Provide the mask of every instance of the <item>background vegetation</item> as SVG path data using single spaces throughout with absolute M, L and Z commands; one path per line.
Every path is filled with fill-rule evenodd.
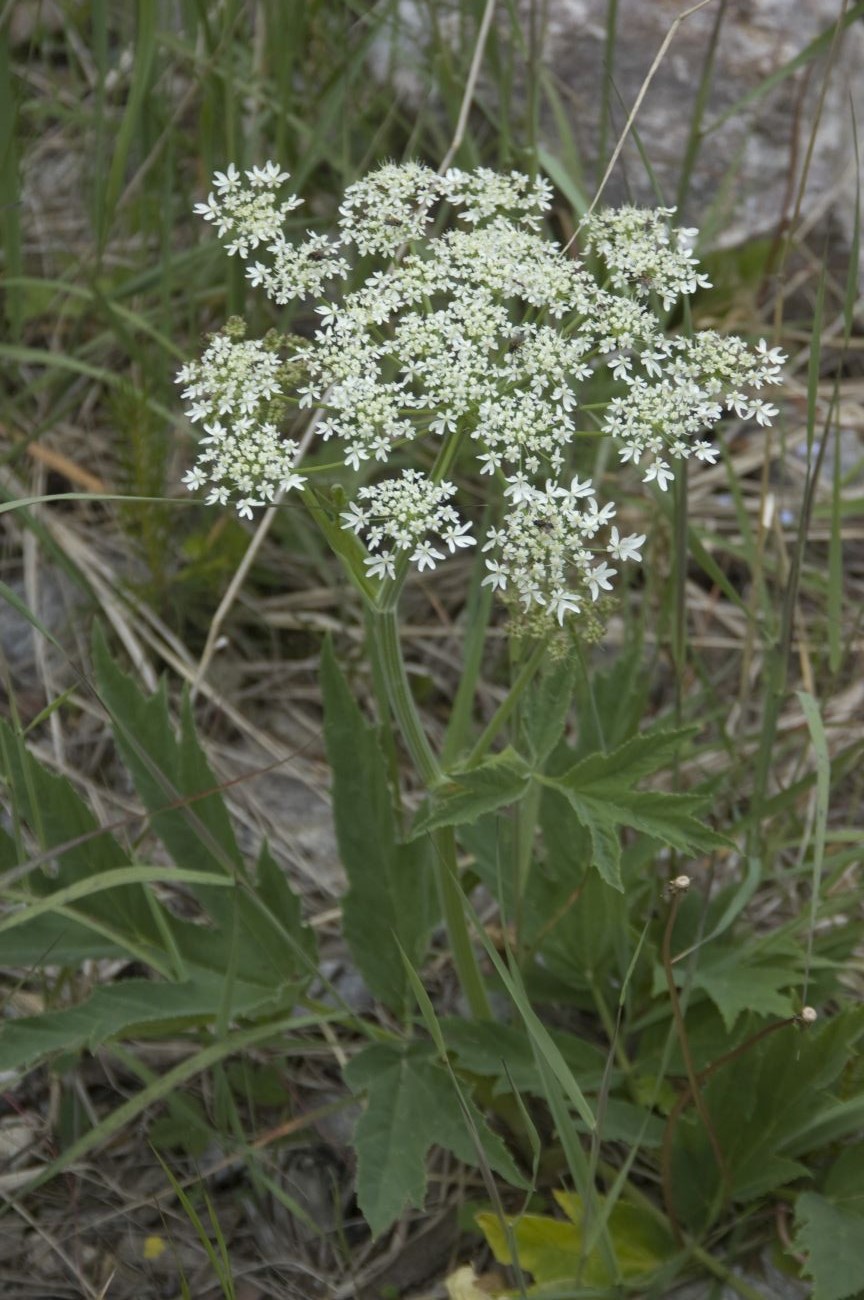
M 745 1296 L 807 1293 L 829 1300 L 864 1292 L 861 875 L 862 416 L 857 251 L 840 271 L 795 236 L 712 255 L 714 289 L 695 300 L 694 321 L 781 343 L 791 355 L 778 429 L 728 427 L 721 464 L 680 483 L 674 509 L 632 484 L 625 518 L 651 539 L 642 577 L 619 601 L 604 641 L 541 680 L 518 724 L 545 762 L 559 744 L 630 798 L 635 781 L 701 795 L 726 846 L 690 860 L 623 817 L 622 893 L 571 862 L 586 825 L 551 794 L 538 812 L 545 849 L 530 892 L 501 896 L 500 862 L 519 826 L 487 815 L 463 829 L 462 856 L 500 1024 L 467 1022 L 439 935 L 426 959 L 422 899 L 392 913 L 406 849 L 389 822 L 368 828 L 394 842 L 390 887 L 354 868 L 346 907 L 327 794 L 332 770 L 345 819 L 366 814 L 349 781 L 363 733 L 368 780 L 397 786 L 401 752 L 375 709 L 377 685 L 363 655 L 364 611 L 301 511 L 286 507 L 257 539 L 229 513 L 206 510 L 176 486 L 191 452 L 172 377 L 227 314 L 247 314 L 253 331 L 310 328 L 303 307 L 275 321 L 191 215 L 215 167 L 279 159 L 324 230 L 346 185 L 384 158 L 420 157 L 436 167 L 453 140 L 486 6 L 428 4 L 419 105 L 402 100 L 398 7 L 319 0 L 87 4 L 8 4 L 0 16 L 0 227 L 3 231 L 0 458 L 3 716 L 0 728 L 3 1034 L 0 1038 L 0 1276 L 6 1296 L 442 1296 L 445 1275 L 473 1260 L 491 1290 L 546 1284 L 545 1296 L 668 1295 L 689 1278 L 714 1279 Z M 503 623 L 491 617 L 470 558 L 409 589 L 401 632 L 428 732 L 458 754 L 504 699 L 511 669 Z M 456 162 L 531 169 L 539 158 L 558 188 L 555 233 L 567 235 L 591 197 L 560 95 L 516 6 L 499 6 Z M 397 928 L 407 960 L 382 961 L 376 921 Z M 387 1160 L 369 1117 L 392 1117 L 405 1105 Z M 558 139 L 538 138 L 539 111 L 557 108 Z M 586 1114 L 603 1117 L 598 1140 L 586 1139 Z M 682 740 L 665 751 L 657 735 L 675 729 Z M 667 888 L 687 866 L 689 893 Z

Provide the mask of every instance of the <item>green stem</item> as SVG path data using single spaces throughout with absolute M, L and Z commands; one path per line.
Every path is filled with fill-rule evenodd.
M 442 782 L 443 773 L 424 731 L 413 699 L 402 653 L 397 612 L 395 608 L 372 610 L 370 622 L 392 709 L 406 746 L 424 785 L 430 790 Z
M 479 764 L 497 735 L 510 718 L 526 687 L 542 662 L 546 647 L 545 642 L 539 641 L 515 678 L 505 698 L 495 712 L 472 750 L 465 767 L 470 768 Z
M 399 635 L 398 615 L 395 607 L 371 610 L 370 626 L 385 679 L 391 707 L 399 729 L 419 776 L 430 793 L 443 781 L 444 775 L 423 729 L 409 685 Z M 434 863 L 439 898 L 449 937 L 454 962 L 461 987 L 473 1016 L 478 1019 L 492 1019 L 492 1014 L 468 928 L 456 859 L 455 836 L 452 828 L 444 827 L 433 833 Z

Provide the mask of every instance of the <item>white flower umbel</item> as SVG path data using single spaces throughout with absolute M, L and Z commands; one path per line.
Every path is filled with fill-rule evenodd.
M 357 494 L 358 501 L 342 514 L 343 526 L 364 537 L 370 554 L 365 563 L 372 576 L 395 576 L 394 553 L 409 552 L 411 561 L 421 570 L 435 568 L 437 562 L 445 558 L 444 546 L 451 553 L 476 543 L 470 532 L 470 524 L 461 520 L 456 510 L 449 503 L 456 492 L 455 486 L 448 481 L 435 482 L 415 469 L 405 469 L 399 476 L 361 487 Z
M 493 553 L 487 560 L 488 573 L 482 583 L 502 592 L 512 591 L 526 610 L 533 605 L 544 606 L 560 625 L 568 614 L 578 613 L 587 597 L 596 602 L 602 590 L 611 590 L 610 579 L 617 573 L 605 561 L 597 562 L 593 547 L 588 543 L 597 530 L 598 505 L 590 481 L 582 483 L 576 477 L 568 487 L 548 480 L 542 489 L 528 483 L 522 475 L 513 475 L 504 493 L 510 499 L 506 527 L 489 529 L 483 551 Z M 638 558 L 638 548 L 646 538 L 633 536 L 619 541 L 617 528 L 612 531 L 617 544 L 614 552 L 620 559 Z M 606 505 L 604 522 L 614 516 L 614 507 Z
M 364 477 L 341 521 L 365 542 L 369 577 L 397 579 L 408 563 L 425 572 L 474 541 L 471 524 L 457 509 L 453 477 L 462 466 L 500 488 L 507 522 L 486 536 L 487 586 L 559 624 L 610 592 L 620 564 L 640 559 L 645 536 L 619 537 L 613 503 L 601 504 L 592 484 L 573 477 L 575 445 L 582 434 L 607 434 L 646 482 L 666 491 L 680 460 L 715 461 L 710 432 L 725 415 L 769 425 L 778 410 L 760 392 L 779 381 L 782 351 L 708 331 L 670 335 L 661 318 L 681 296 L 708 285 L 692 251 L 695 232 L 671 228 L 671 210 L 598 212 L 581 224 L 583 241 L 597 256 L 600 279 L 540 231 L 552 198 L 549 184 L 522 175 L 452 169 L 441 177 L 420 163 L 386 164 L 347 189 L 332 237 L 313 231 L 295 240 L 286 225 L 300 199 L 278 197 L 288 175 L 270 163 L 242 174 L 233 166 L 215 176 L 210 199 L 197 210 L 216 227 L 229 251 L 247 259 L 247 276 L 278 305 L 310 297 L 315 303 L 298 369 L 291 379 L 272 347 L 222 334 L 179 375 L 191 419 L 205 428 L 198 461 L 185 480 L 191 488 L 210 487 L 209 501 L 234 501 L 243 516 L 303 479 L 294 469 L 295 442 L 280 438 L 276 428 L 290 406 L 317 410 L 316 435 L 333 443 L 346 467 Z M 423 464 L 442 468 L 387 470 L 395 453 L 402 463 L 421 439 Z M 613 395 L 597 408 L 598 376 Z M 350 289 L 346 283 L 359 257 L 364 274 Z
M 342 234 L 345 241 L 356 244 L 362 254 L 376 253 L 386 256 L 394 255 L 402 244 L 422 237 L 430 217 L 430 210 L 440 195 L 440 183 L 437 174 L 421 164 L 408 163 L 402 165 L 388 164 L 348 188 L 339 211 Z
M 506 175 L 484 168 L 469 173 L 452 167 L 439 182 L 440 192 L 451 204 L 461 207 L 461 216 L 473 225 L 501 213 L 516 212 L 520 221 L 532 229 L 538 229 L 543 215 L 551 206 L 553 194 L 551 186 L 545 178 L 531 179 L 515 170 Z
M 177 375 L 177 382 L 185 385 L 181 396 L 192 404 L 186 408 L 189 419 L 203 424 L 204 432 L 196 464 L 182 479 L 192 491 L 211 484 L 208 503 L 224 504 L 234 498 L 240 517 L 252 518 L 253 508 L 272 502 L 277 492 L 301 486 L 306 480 L 293 469 L 299 446 L 293 440 L 283 438 L 274 423 L 266 418 L 269 403 L 282 392 L 279 380 L 280 358 L 260 341 L 236 339 L 226 334 L 215 336 L 199 361 L 186 364 Z
M 695 229 L 671 228 L 668 221 L 675 213 L 675 208 L 660 208 L 648 211 L 628 206 L 615 210 L 605 210 L 592 215 L 583 222 L 582 229 L 586 242 L 601 255 L 609 272 L 611 283 L 618 289 L 631 289 L 644 299 L 655 293 L 669 312 L 681 294 L 691 294 L 701 287 L 710 287 L 710 281 L 697 269 L 698 263 L 691 246 L 698 233 Z
M 289 177 L 289 173 L 280 171 L 275 163 L 268 163 L 263 167 L 245 171 L 246 183 L 245 187 L 237 168 L 231 163 L 225 173 L 216 172 L 207 202 L 195 205 L 195 212 L 216 225 L 219 238 L 226 242 L 226 251 L 231 255 L 236 254 L 245 259 L 250 250 L 279 237 L 289 213 L 301 205 L 303 201 L 294 195 L 279 204 L 276 200 L 276 192 Z

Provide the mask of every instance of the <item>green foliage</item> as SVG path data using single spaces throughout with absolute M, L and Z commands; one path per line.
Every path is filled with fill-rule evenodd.
M 161 1037 L 212 1023 L 224 994 L 224 977 L 220 971 L 201 972 L 191 980 L 176 982 L 124 979 L 115 984 L 99 987 L 81 1004 L 7 1022 L 0 1036 L 0 1069 L 12 1069 L 26 1067 L 60 1052 L 94 1051 L 112 1040 L 133 1037 Z M 239 1017 L 281 1009 L 279 991 L 236 980 L 232 990 L 232 1013 Z
M 427 1153 L 433 1144 L 446 1148 L 471 1165 L 482 1160 L 513 1185 L 524 1183 L 499 1136 L 491 1132 L 473 1104 L 458 1095 L 445 1068 L 437 1062 L 435 1048 L 427 1044 L 401 1047 L 380 1043 L 366 1048 L 346 1066 L 345 1079 L 354 1092 L 366 1092 L 366 1107 L 356 1126 L 355 1143 L 358 1158 L 357 1195 L 364 1216 L 376 1235 L 391 1225 L 409 1204 L 422 1208 L 425 1195 Z
M 700 961 L 693 977 L 693 987 L 704 989 L 722 1015 L 727 1031 L 731 1034 L 739 1016 L 748 1010 L 766 1016 L 789 1017 L 793 1009 L 790 997 L 780 990 L 794 988 L 800 981 L 800 972 L 795 964 L 782 965 L 754 960 L 742 960 L 743 955 L 738 945 L 710 948 Z
M 350 884 L 342 905 L 344 934 L 358 967 L 372 992 L 395 1010 L 403 1012 L 411 993 L 401 950 L 414 968 L 422 964 L 435 915 L 434 886 L 430 866 L 431 845 L 427 839 L 406 843 L 398 839 L 386 761 L 373 728 L 366 723 L 327 642 L 321 657 L 321 682 L 325 713 L 324 733 L 331 770 L 334 819 L 341 858 Z
M 710 851 L 728 845 L 728 840 L 697 820 L 696 813 L 706 806 L 705 796 L 644 792 L 634 789 L 635 783 L 668 765 L 683 741 L 693 734 L 688 730 L 671 732 L 654 732 L 634 737 L 609 754 L 600 752 L 588 756 L 557 776 L 538 777 L 542 784 L 563 795 L 590 836 L 594 865 L 606 883 L 619 890 L 623 889 L 621 869 L 620 827 L 631 827 L 680 852 L 693 854 Z
M 859 1009 L 837 1016 L 830 1023 L 802 1034 L 793 1024 L 783 1025 L 766 1038 L 756 1034 L 750 1043 L 745 1040 L 731 1062 L 714 1069 L 703 1089 L 703 1097 L 726 1167 L 718 1171 L 707 1132 L 691 1106 L 672 1126 L 670 1148 L 673 1207 L 689 1227 L 698 1232 L 716 1211 L 716 1197 L 747 1204 L 809 1174 L 803 1159 L 819 1147 L 820 1120 L 836 1114 L 837 1098 L 833 1090 L 864 1032 L 864 1014 Z M 857 1121 L 854 1117 L 846 1135 Z
M 677 1252 L 673 1236 L 652 1213 L 639 1206 L 619 1202 L 612 1207 L 608 1217 L 608 1231 L 615 1257 L 609 1261 L 598 1248 L 588 1248 L 584 1205 L 577 1195 L 555 1192 L 555 1200 L 566 1216 L 566 1220 L 533 1214 L 525 1214 L 507 1221 L 520 1265 L 534 1275 L 535 1284 L 527 1293 L 533 1296 L 552 1295 L 563 1284 L 604 1288 L 616 1283 L 647 1283 L 662 1264 Z M 477 1215 L 478 1223 L 499 1262 L 506 1265 L 515 1262 L 510 1241 L 501 1220 L 488 1212 Z
M 436 789 L 427 807 L 418 814 L 411 835 L 418 837 L 442 826 L 454 826 L 473 823 L 485 813 L 518 801 L 527 791 L 531 775 L 531 767 L 510 747 L 476 767 L 463 772 L 457 771 L 448 773 L 445 783 Z
M 855 1212 L 836 1200 L 811 1192 L 803 1192 L 796 1200 L 796 1249 L 807 1255 L 804 1271 L 815 1281 L 811 1300 L 843 1300 L 864 1290 L 864 1215 Z
M 5 960 L 33 963 L 122 954 L 142 962 L 158 979 L 124 978 L 95 990 L 75 1005 L 4 1022 L 0 1036 L 0 1060 L 4 1069 L 22 1068 L 57 1053 L 90 1049 L 132 1035 L 156 1035 L 243 1018 L 265 1018 L 291 1006 L 315 969 L 315 943 L 284 876 L 264 844 L 254 874 L 245 870 L 217 783 L 195 735 L 188 702 L 184 703 L 179 737 L 173 732 L 164 687 L 149 699 L 114 664 L 100 632 L 94 639 L 94 661 L 100 694 L 110 710 L 116 739 L 155 829 L 177 866 L 155 867 L 138 864 L 109 832 L 103 829 L 66 779 L 51 774 L 26 748 L 20 736 L 0 721 L 0 778 L 16 811 L 17 842 L 5 833 L 0 836 L 0 865 L 23 876 L 23 883 L 6 897 L 17 906 L 3 918 Z M 210 923 L 204 926 L 177 916 L 153 890 L 156 883 L 186 888 Z M 41 849 L 29 870 L 24 849 L 25 830 Z
M 549 665 L 526 695 L 522 711 L 522 736 L 530 757 L 532 767 L 541 770 L 563 735 L 570 708 L 576 672 L 575 656 L 569 655 Z

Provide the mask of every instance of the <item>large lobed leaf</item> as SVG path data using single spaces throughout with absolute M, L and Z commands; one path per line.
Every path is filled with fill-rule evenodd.
M 797 1229 L 795 1241 L 796 1249 L 808 1256 L 803 1270 L 814 1279 L 812 1300 L 843 1300 L 860 1294 L 864 1288 L 864 1217 L 844 1205 L 813 1192 L 804 1192 L 797 1197 L 795 1216 Z
M 409 1204 L 422 1209 L 426 1187 L 426 1157 L 433 1144 L 444 1147 L 474 1167 L 482 1155 L 492 1168 L 516 1187 L 526 1185 L 499 1137 L 491 1132 L 472 1102 L 460 1098 L 445 1067 L 438 1063 L 434 1046 L 423 1044 L 406 1047 L 381 1043 L 366 1048 L 348 1064 L 343 1074 L 352 1091 L 367 1093 L 366 1108 L 357 1123 L 355 1141 L 358 1162 L 357 1181 L 358 1203 L 375 1236 L 395 1222 Z
M 634 737 L 612 752 L 591 754 L 558 776 L 536 776 L 542 783 L 563 795 L 590 836 L 594 865 L 608 884 L 622 891 L 620 831 L 623 826 L 635 829 L 674 849 L 692 854 L 710 851 L 727 845 L 728 841 L 699 821 L 695 815 L 706 805 L 702 796 L 671 794 L 634 789 L 637 782 L 668 765 L 681 743 L 693 733 L 689 728 L 677 731 L 652 733 Z

